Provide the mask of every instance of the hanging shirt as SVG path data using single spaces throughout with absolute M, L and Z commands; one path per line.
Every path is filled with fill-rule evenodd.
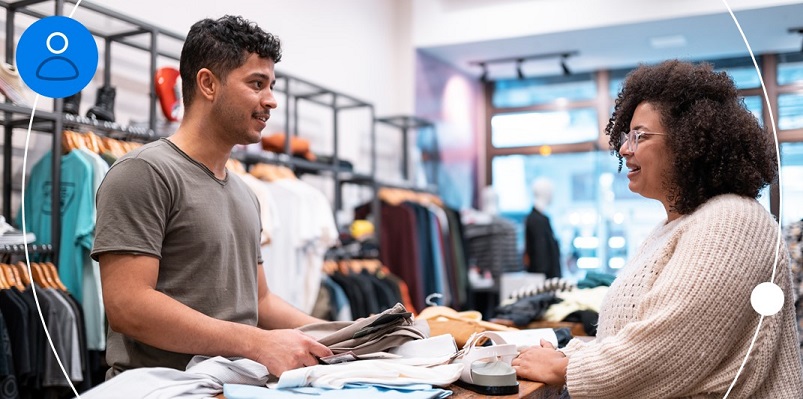
M 88 256 L 84 258 L 83 288 L 81 305 L 85 316 L 87 343 L 88 349 L 101 351 L 106 349 L 105 316 L 105 310 L 102 298 L 102 291 L 100 279 L 99 264 Z M 92 166 L 94 172 L 92 182 L 93 199 L 100 185 L 109 169 L 109 165 L 97 154 L 85 149 L 80 149 L 76 152 L 85 158 Z M 95 204 L 92 200 L 93 214 L 96 214 Z
M 93 186 L 94 173 L 92 165 L 74 150 L 73 151 L 61 157 L 61 182 L 60 186 L 61 206 L 61 237 L 59 246 L 59 278 L 79 302 L 83 301 L 84 262 L 88 258 L 92 245 L 95 222 Z M 26 229 L 35 233 L 40 244 L 52 244 L 51 228 L 52 180 L 52 152 L 48 152 L 33 167 L 25 193 L 25 209 Z M 22 226 L 22 212 L 17 213 L 17 224 Z

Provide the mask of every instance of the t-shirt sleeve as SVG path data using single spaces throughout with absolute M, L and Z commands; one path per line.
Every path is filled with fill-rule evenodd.
M 144 160 L 132 158 L 123 160 L 110 169 L 98 190 L 96 199 L 97 205 L 97 219 L 95 240 L 91 256 L 96 261 L 100 254 L 111 252 L 136 253 L 155 256 L 161 259 L 161 252 L 171 201 L 171 195 L 166 179 Z

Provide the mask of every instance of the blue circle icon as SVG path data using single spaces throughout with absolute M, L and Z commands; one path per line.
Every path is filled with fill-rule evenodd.
M 53 98 L 68 97 L 82 90 L 94 77 L 98 63 L 98 48 L 93 36 L 88 29 L 74 19 L 62 16 L 53 16 L 38 20 L 26 29 L 21 36 L 16 51 L 16 60 L 17 68 L 22 79 L 32 90 L 41 95 Z

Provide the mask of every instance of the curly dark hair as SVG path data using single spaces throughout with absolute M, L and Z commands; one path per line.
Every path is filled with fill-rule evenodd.
M 672 60 L 653 66 L 642 65 L 629 73 L 616 100 L 614 110 L 606 128 L 611 152 L 619 158 L 619 172 L 624 161 L 618 151 L 621 146 L 621 132 L 628 132 L 636 106 L 647 101 L 659 111 L 661 122 L 665 129 L 667 145 L 673 157 L 670 175 L 663 183 L 668 191 L 672 210 L 681 214 L 688 214 L 714 196 L 730 193 L 757 198 L 761 189 L 775 181 L 777 174 L 777 154 L 772 135 L 765 130 L 739 97 L 737 88 L 726 72 L 714 72 L 712 65 L 706 63 L 698 64 Z
M 230 71 L 243 65 L 249 55 L 254 53 L 263 58 L 270 58 L 277 64 L 281 59 L 281 45 L 278 37 L 264 31 L 255 23 L 249 21 L 240 16 L 226 15 L 216 20 L 204 19 L 196 22 L 190 29 L 182 49 L 180 59 L 180 75 L 182 79 L 182 92 L 184 105 L 187 109 L 193 100 L 196 89 L 195 77 L 198 71 L 203 68 L 207 68 L 224 81 Z

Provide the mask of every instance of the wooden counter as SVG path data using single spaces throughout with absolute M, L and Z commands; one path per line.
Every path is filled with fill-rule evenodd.
M 482 395 L 455 385 L 447 387 L 455 393 L 449 398 L 470 399 L 490 399 L 494 398 L 503 399 L 515 399 L 519 398 L 528 399 L 543 399 L 555 397 L 560 393 L 555 390 L 541 383 L 524 380 L 519 380 L 519 394 L 499 396 Z

